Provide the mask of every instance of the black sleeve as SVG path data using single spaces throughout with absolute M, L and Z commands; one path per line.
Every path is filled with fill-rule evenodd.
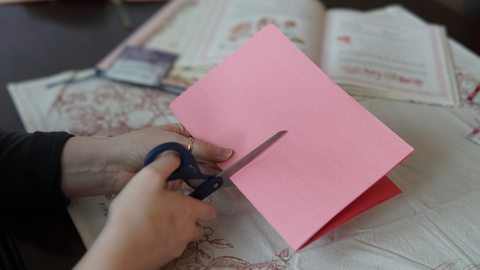
M 0 211 L 12 210 L 23 208 L 35 208 L 44 209 L 65 207 L 69 202 L 63 194 L 60 186 L 61 174 L 61 153 L 66 142 L 72 135 L 65 132 L 36 132 L 32 134 L 17 132 L 8 132 L 0 129 Z

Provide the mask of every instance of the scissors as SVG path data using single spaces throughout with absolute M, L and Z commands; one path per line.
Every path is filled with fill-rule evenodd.
M 144 167 L 154 161 L 157 156 L 166 151 L 171 150 L 178 152 L 180 154 L 181 164 L 178 169 L 173 172 L 166 180 L 169 181 L 181 179 L 195 190 L 188 195 L 197 199 L 202 200 L 223 186 L 227 187 L 234 185 L 230 178 L 230 177 L 237 172 L 263 152 L 282 136 L 286 133 L 286 130 L 278 132 L 232 165 L 217 175 L 206 175 L 201 172 L 197 163 L 192 153 L 189 151 L 181 144 L 172 142 L 161 144 L 151 150 L 146 157 L 144 163 Z

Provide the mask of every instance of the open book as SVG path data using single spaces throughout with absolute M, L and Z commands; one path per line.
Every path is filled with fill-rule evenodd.
M 357 11 L 341 9 L 326 10 L 320 1 L 312 0 L 266 0 L 262 1 L 248 0 L 178 0 L 172 2 L 122 45 L 139 45 L 179 54 L 179 59 L 164 84 L 187 88 L 221 62 L 267 24 L 273 24 L 285 35 L 313 62 L 318 66 L 336 83 L 349 93 L 377 97 L 451 106 L 457 106 L 459 101 L 451 54 L 444 27 L 436 25 L 421 25 L 402 23 L 395 20 L 374 17 Z M 107 68 L 114 53 L 99 64 L 100 69 Z M 182 34 L 172 35 L 173 31 Z

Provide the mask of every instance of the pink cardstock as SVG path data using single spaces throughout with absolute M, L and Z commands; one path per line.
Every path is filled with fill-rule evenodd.
M 296 251 L 304 247 L 339 225 L 401 192 L 385 175 L 412 152 L 412 148 L 352 98 L 329 78 L 274 26 L 269 24 L 220 64 L 181 95 L 171 104 L 170 109 L 195 139 L 234 149 L 233 159 L 218 165 L 224 169 L 244 156 L 278 131 L 287 130 L 286 134 L 267 150 L 231 178 L 234 183 L 286 242 Z

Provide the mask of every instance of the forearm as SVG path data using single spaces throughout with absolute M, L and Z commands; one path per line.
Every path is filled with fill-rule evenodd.
M 130 266 L 128 262 L 132 262 L 134 258 L 127 258 L 129 254 L 128 250 L 124 250 L 129 243 L 123 243 L 124 238 L 119 236 L 123 234 L 118 234 L 115 228 L 111 228 L 107 225 L 102 231 L 102 232 L 75 267 L 74 270 L 99 269 L 110 270 L 133 269 L 139 269 Z
M 0 130 L 0 171 L 2 176 L 0 179 L 0 210 L 12 210 L 22 208 L 54 208 L 63 207 L 69 202 L 65 198 L 60 188 L 61 176 L 60 157 L 64 144 L 72 135 L 65 132 L 52 132 L 50 133 L 38 132 L 33 133 L 11 132 Z

